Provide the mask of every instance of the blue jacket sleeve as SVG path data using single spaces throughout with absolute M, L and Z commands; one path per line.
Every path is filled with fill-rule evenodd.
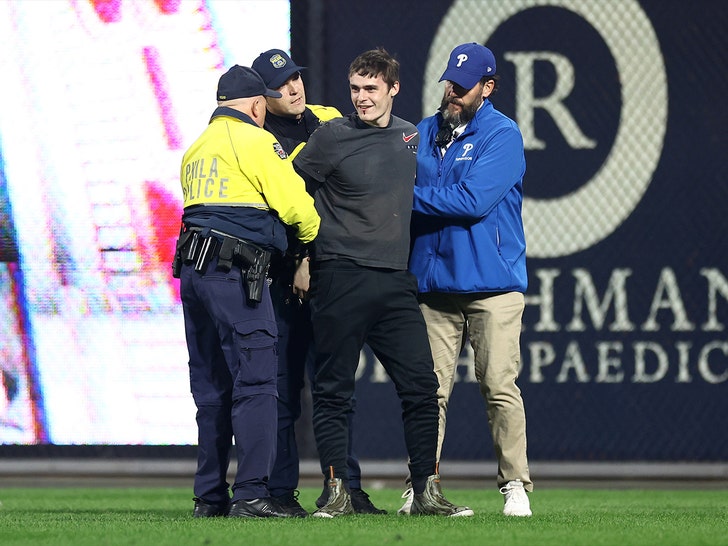
M 461 179 L 455 179 L 461 167 L 454 161 L 452 168 L 443 174 L 445 181 L 443 187 L 417 185 L 414 190 L 414 199 L 413 210 L 417 213 L 432 216 L 470 220 L 478 220 L 488 215 L 515 185 L 521 183 L 525 170 L 525 163 L 522 139 L 519 131 L 514 126 L 504 126 L 495 132 L 486 140 L 480 142 L 471 165 Z

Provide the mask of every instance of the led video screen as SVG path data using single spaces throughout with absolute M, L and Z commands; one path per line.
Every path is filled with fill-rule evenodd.
M 3 76 L 3 99 L 0 103 L 0 314 L 0 444 L 195 444 L 194 409 L 189 389 L 186 350 L 177 281 L 170 276 L 170 263 L 181 211 L 179 167 L 183 151 L 202 132 L 216 104 L 214 93 L 219 76 L 232 64 L 249 65 L 262 50 L 290 47 L 290 7 L 288 1 L 164 0 L 6 0 L 0 3 L 0 66 Z

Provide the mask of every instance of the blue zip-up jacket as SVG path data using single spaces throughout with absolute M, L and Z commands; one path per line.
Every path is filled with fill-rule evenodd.
M 527 287 L 526 248 L 522 216 L 522 182 L 525 171 L 525 159 L 522 136 L 515 122 L 495 109 L 487 98 L 463 132 L 450 146 L 443 157 L 434 142 L 442 117 L 440 113 L 422 120 L 417 127 L 420 133 L 412 224 L 412 246 L 409 269 L 417 277 L 419 292 L 452 292 L 459 293 L 516 291 L 525 292 Z

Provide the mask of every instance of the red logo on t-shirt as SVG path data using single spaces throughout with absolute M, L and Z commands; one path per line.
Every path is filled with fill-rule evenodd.
M 403 134 L 403 140 L 406 144 L 407 143 L 415 137 L 415 136 L 419 133 L 415 132 L 410 135 L 405 135 L 404 131 Z

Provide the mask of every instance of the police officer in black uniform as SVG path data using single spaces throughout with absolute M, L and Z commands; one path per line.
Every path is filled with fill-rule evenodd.
M 320 220 L 302 179 L 296 175 L 284 150 L 271 134 L 262 129 L 266 113 L 265 96 L 280 97 L 280 93 L 269 89 L 253 69 L 236 65 L 220 78 L 217 93 L 218 105 L 207 128 L 184 155 L 180 173 L 184 202 L 183 223 L 172 272 L 180 278 L 192 393 L 197 408 L 198 442 L 198 463 L 194 483 L 194 517 L 291 517 L 270 495 L 267 482 L 275 460 L 277 408 L 277 361 L 276 346 L 277 330 L 266 275 L 271 256 L 287 249 L 287 228 L 306 244 L 316 237 Z M 237 470 L 231 496 L 226 479 L 233 436 L 237 458 Z

